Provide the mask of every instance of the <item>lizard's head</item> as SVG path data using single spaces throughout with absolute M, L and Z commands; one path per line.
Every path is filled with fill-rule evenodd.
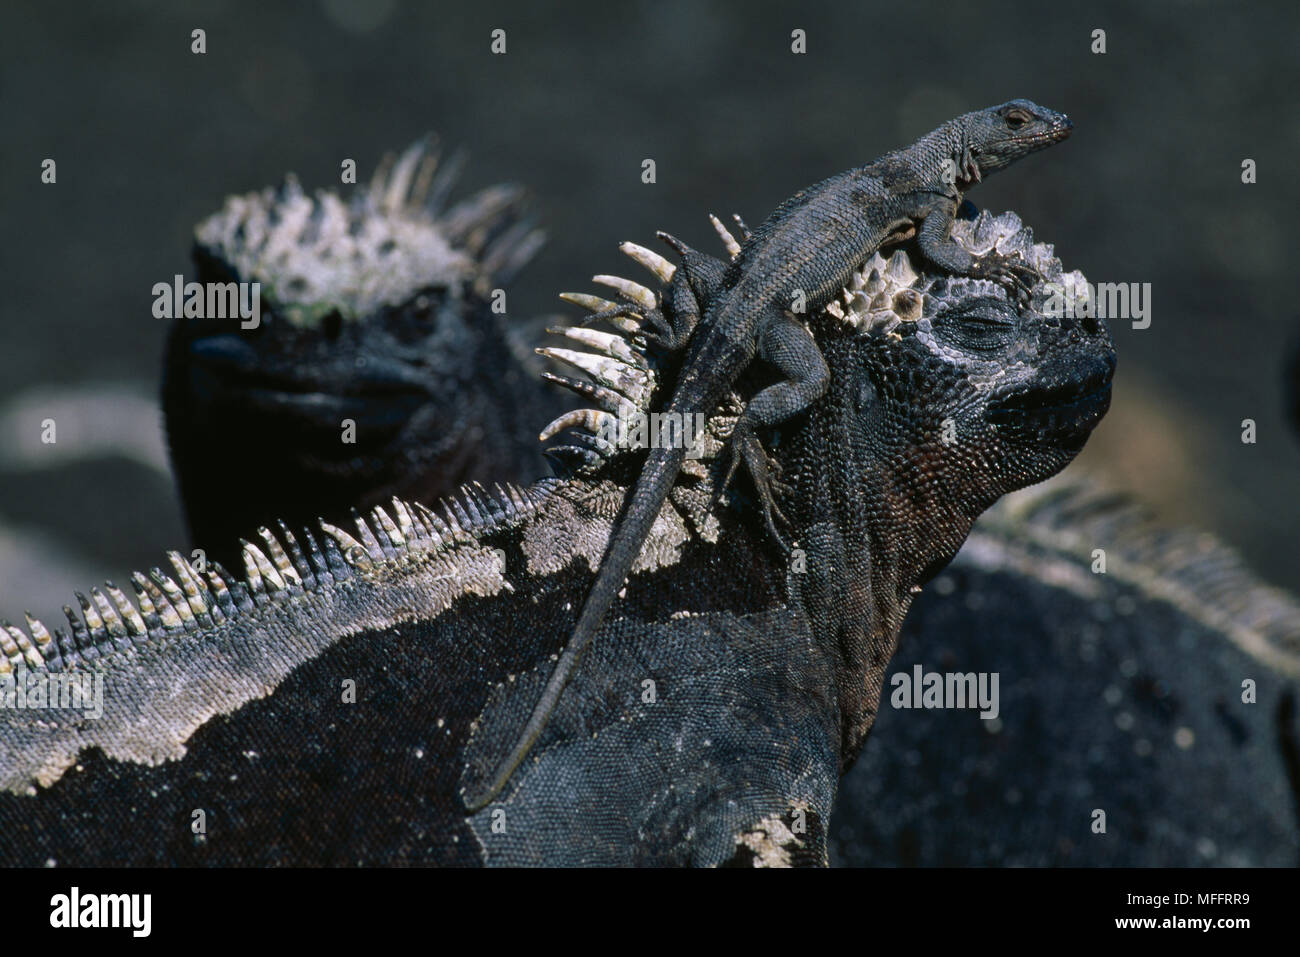
M 255 324 L 236 317 L 177 318 L 171 330 L 164 384 L 164 406 L 175 468 L 185 493 L 195 537 L 206 544 L 285 515 L 294 522 L 330 513 L 330 502 L 364 505 L 361 495 L 427 497 L 445 493 L 465 478 L 465 452 L 502 431 L 465 397 L 484 392 L 465 388 L 466 377 L 491 367 L 507 367 L 505 337 L 487 297 L 536 251 L 540 236 L 521 215 L 522 189 L 509 186 L 492 187 L 448 209 L 441 208 L 456 175 L 457 162 L 440 164 L 428 138 L 382 164 L 369 186 L 360 186 L 347 203 L 330 191 L 308 196 L 291 177 L 279 188 L 227 199 L 225 207 L 196 228 L 194 256 L 200 284 L 260 283 L 260 308 Z M 204 514 L 229 515 L 243 510 L 247 502 L 249 528 L 201 528 Z M 448 484 L 432 490 L 414 486 L 412 476 L 436 475 Z M 269 488 L 253 480 L 260 469 L 277 476 Z M 490 462 L 493 449 L 476 451 Z M 522 431 L 515 446 L 528 447 Z
M 1016 99 L 995 107 L 970 113 L 962 117 L 963 146 L 977 165 L 979 174 L 987 175 L 1005 167 L 1020 158 L 1066 139 L 1074 127 L 1067 115 L 1045 108 L 1027 99 Z

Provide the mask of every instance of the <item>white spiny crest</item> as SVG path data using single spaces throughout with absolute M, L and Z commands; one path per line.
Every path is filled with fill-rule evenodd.
M 730 258 L 734 260 L 739 256 L 741 249 L 740 245 L 735 238 L 722 222 L 713 214 L 709 213 L 709 217 L 710 221 L 722 242 Z
M 9 673 L 24 670 L 27 666 L 39 667 L 44 663 L 30 639 L 21 630 L 9 625 L 0 628 L 0 652 L 4 657 L 0 659 L 0 673 Z
M 564 336 L 589 347 L 606 356 L 610 356 L 640 368 L 646 368 L 647 364 L 643 355 L 632 348 L 624 338 L 585 327 L 562 327 L 546 331 Z
M 44 650 L 53 643 L 53 637 L 43 623 L 29 614 L 25 614 L 25 619 L 29 632 L 35 640 L 39 649 Z M 145 629 L 139 615 L 126 599 L 122 592 L 114 586 L 108 585 L 109 589 L 119 607 L 128 618 L 129 623 L 134 630 L 139 623 L 139 633 L 143 633 Z
M 335 309 L 345 321 L 362 319 L 380 307 L 401 305 L 419 290 L 434 285 L 457 287 L 471 282 L 481 289 L 484 280 L 503 281 L 535 255 L 545 236 L 520 214 L 525 191 L 512 185 L 491 186 L 446 209 L 445 204 L 461 167 L 461 156 L 442 162 L 434 137 L 426 136 L 395 157 L 385 156 L 368 185 L 356 187 L 346 202 L 334 191 L 318 190 L 310 197 L 291 174 L 279 187 L 227 198 L 222 210 L 200 223 L 194 232 L 197 245 L 227 265 L 240 281 L 259 283 L 283 320 L 308 327 Z
M 248 542 L 243 542 L 243 556 L 247 580 L 260 586 L 253 590 L 258 591 L 277 592 L 284 589 L 285 584 L 278 572 L 270 563 L 260 549 Z
M 666 284 L 672 281 L 676 268 L 663 257 L 646 248 L 631 242 L 620 243 L 620 250 L 655 274 L 661 281 Z
M 660 297 L 650 288 L 618 276 L 596 275 L 593 281 L 618 291 L 623 299 L 621 303 L 582 293 L 561 293 L 561 298 L 603 317 L 620 335 L 593 330 L 583 326 L 553 328 L 548 330 L 589 348 L 588 352 L 548 347 L 537 348 L 537 353 L 554 361 L 562 362 L 589 375 L 589 382 L 544 372 L 544 377 L 596 403 L 597 408 L 581 408 L 565 413 L 544 427 L 539 437 L 544 442 L 569 429 L 584 434 L 583 446 L 565 446 L 549 451 L 580 456 L 584 467 L 593 468 L 618 452 L 605 436 L 621 434 L 619 420 L 650 410 L 657 382 L 655 370 L 639 334 L 646 315 L 660 307 Z M 650 271 L 662 288 L 671 282 L 678 268 L 648 248 L 626 241 L 619 248 L 634 261 Z M 711 217 L 733 259 L 740 248 L 717 220 Z M 623 315 L 609 315 L 621 306 L 628 311 Z
M 637 388 L 644 383 L 644 372 L 635 365 L 614 357 L 601 354 L 558 348 L 540 347 L 535 352 L 545 357 L 565 363 L 586 373 L 592 380 L 600 385 L 624 394 Z
M 539 440 L 546 441 L 568 428 L 578 428 L 597 436 L 611 427 L 616 427 L 617 419 L 608 412 L 583 408 L 570 411 L 558 417 L 546 426 L 539 435 Z
M 618 307 L 618 303 L 589 294 L 564 292 L 558 297 L 572 303 L 593 313 L 606 313 Z M 606 321 L 620 331 L 629 334 L 637 334 L 640 330 L 640 316 L 636 314 L 630 316 L 608 316 Z
M 422 504 L 393 499 L 390 508 L 375 507 L 367 517 L 355 516 L 356 536 L 324 521 L 318 523 L 323 548 L 311 530 L 305 535 L 306 551 L 283 524 L 278 534 L 265 527 L 258 530 L 261 545 L 243 542 L 244 575 L 241 579 L 216 566 L 199 573 L 177 551 L 166 553 L 172 567 L 170 575 L 155 567 L 148 575 L 133 572 L 134 602 L 112 583 L 76 596 L 80 615 L 65 607 L 69 627 L 51 632 L 40 619 L 26 615 L 26 630 L 0 621 L 0 674 L 37 669 L 84 670 L 89 662 L 126 651 L 135 642 L 211 627 L 234 619 L 252 607 L 288 600 L 304 591 L 317 591 L 362 569 L 384 562 L 417 562 L 475 540 L 474 535 L 521 517 L 545 497 L 544 489 L 497 485 L 492 493 L 476 484 L 443 501 L 444 519 Z
M 615 276 L 602 274 L 593 276 L 593 282 L 615 289 L 628 299 L 648 311 L 652 311 L 658 307 L 657 297 L 650 289 L 632 281 Z
M 435 137 L 427 135 L 417 141 L 396 157 L 392 154 L 386 154 L 376 168 L 369 185 L 369 193 L 385 213 L 398 213 L 408 208 L 422 208 L 432 213 L 438 213 L 464 165 L 464 154 L 460 151 L 444 164 Z

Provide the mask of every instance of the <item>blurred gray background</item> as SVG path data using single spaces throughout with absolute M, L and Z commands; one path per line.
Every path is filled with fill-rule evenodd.
M 1077 125 L 1071 141 L 981 185 L 970 198 L 994 210 L 1013 208 L 1091 281 L 1151 282 L 1154 320 L 1143 332 L 1113 322 L 1120 362 L 1113 407 L 1079 464 L 1134 492 L 1170 521 L 1203 525 L 1240 549 L 1264 579 L 1300 591 L 1295 495 L 1300 449 L 1282 417 L 1281 354 L 1298 327 L 1293 289 L 1297 195 L 1297 6 L 1236 3 L 1099 4 L 1090 10 L 995 4 L 598 4 L 326 2 L 316 4 L 8 3 L 0 17 L 0 207 L 6 232 L 0 279 L 0 618 L 54 616 L 76 590 L 156 563 L 185 541 L 177 499 L 167 476 L 155 397 L 166 322 L 151 316 L 152 284 L 189 271 L 191 229 L 230 193 L 260 188 L 295 170 L 307 188 L 336 186 L 341 159 L 357 159 L 363 180 L 381 156 L 432 130 L 471 153 L 461 192 L 506 179 L 527 184 L 551 241 L 510 292 L 510 314 L 520 322 L 562 309 L 554 295 L 620 266 L 619 239 L 647 242 L 660 227 L 709 250 L 716 246 L 704 214 L 739 212 L 754 224 L 794 190 L 899 146 L 956 114 L 1023 95 L 1070 114 Z M 40 420 L 59 421 L 58 445 L 39 444 Z M 507 30 L 507 55 L 489 54 L 492 29 Z M 40 162 L 57 159 L 57 185 L 40 184 Z M 1240 162 L 1258 161 L 1258 185 L 1240 183 Z M 190 54 L 190 31 L 207 30 L 207 54 Z M 1258 422 L 1258 444 L 1241 444 L 1241 419 Z M 794 28 L 807 31 L 808 54 L 790 53 Z M 654 158 L 659 182 L 642 184 L 640 163 Z M 1107 54 L 1091 53 L 1093 29 L 1106 30 Z

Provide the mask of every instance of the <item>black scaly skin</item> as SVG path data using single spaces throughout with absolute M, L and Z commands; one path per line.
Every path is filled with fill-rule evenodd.
M 690 342 L 668 413 L 710 413 L 756 356 L 771 364 L 785 380 L 759 391 L 736 423 L 729 444 L 729 465 L 717 493 L 726 488 L 738 463 L 743 460 L 755 486 L 770 534 L 780 543 L 773 516 L 779 514 L 767 457 L 756 434 L 805 412 L 829 387 L 829 370 L 811 334 L 790 310 L 795 295 L 803 294 L 807 310 L 819 309 L 839 293 L 855 270 L 883 245 L 915 236 L 917 248 L 928 266 L 951 275 L 996 277 L 1018 290 L 1027 274 L 995 254 L 978 263 L 949 236 L 966 188 L 1021 158 L 1067 138 L 1073 126 L 1066 116 L 1021 99 L 957 117 L 906 148 L 797 192 L 759 226 L 716 286 L 692 267 L 687 253 L 669 296 L 679 308 L 670 336 L 674 345 Z M 679 446 L 653 449 L 605 555 L 570 642 L 513 748 L 504 756 L 488 788 L 466 799 L 470 811 L 481 809 L 500 792 L 541 733 L 580 658 L 614 602 L 680 472 L 688 450 Z
M 646 565 L 562 705 L 502 802 L 466 818 L 462 792 L 482 786 L 532 704 L 566 638 L 632 482 L 630 452 L 524 489 L 470 490 L 434 512 L 398 503 L 347 533 L 271 536 L 245 551 L 246 581 L 215 571 L 200 577 L 176 555 L 171 575 L 139 576 L 135 606 L 113 588 L 93 591 L 68 633 L 0 628 L 0 672 L 43 676 L 83 672 L 107 677 L 103 718 L 85 720 L 61 710 L 0 709 L 0 859 L 11 864 L 330 864 L 383 863 L 788 864 L 825 862 L 827 822 L 841 770 L 851 763 L 874 719 L 887 665 L 912 594 L 956 553 L 976 516 L 1004 493 L 1051 476 L 1072 460 L 1107 407 L 1115 354 L 1102 325 L 1044 314 L 992 282 L 927 276 L 889 286 L 874 269 L 858 283 L 863 309 L 828 306 L 808 319 L 831 374 L 827 393 L 785 430 L 773 453 L 792 489 L 787 504 L 792 529 L 807 554 L 798 571 L 772 550 L 761 527 L 737 508 L 713 515 L 711 473 L 687 470 L 647 542 Z M 1008 247 L 984 219 L 961 226 L 978 258 Z M 726 419 L 742 407 L 736 394 L 725 399 L 705 443 L 707 455 L 721 454 Z M 901 251 L 880 271 L 886 279 L 908 271 Z M 195 810 L 206 811 L 206 834 L 192 829 Z M 1062 280 L 1058 262 L 1042 281 Z M 664 408 L 652 392 L 643 408 Z

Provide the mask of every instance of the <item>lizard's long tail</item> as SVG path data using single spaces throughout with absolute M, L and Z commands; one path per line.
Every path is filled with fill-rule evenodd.
M 686 456 L 686 448 L 674 446 L 653 450 L 637 483 L 623 518 L 617 525 L 572 635 L 527 722 L 509 754 L 498 766 L 487 789 L 474 796 L 465 798 L 465 805 L 471 813 L 481 810 L 500 793 L 543 731 L 585 649 L 595 635 L 636 560 L 652 526 L 676 480 Z

